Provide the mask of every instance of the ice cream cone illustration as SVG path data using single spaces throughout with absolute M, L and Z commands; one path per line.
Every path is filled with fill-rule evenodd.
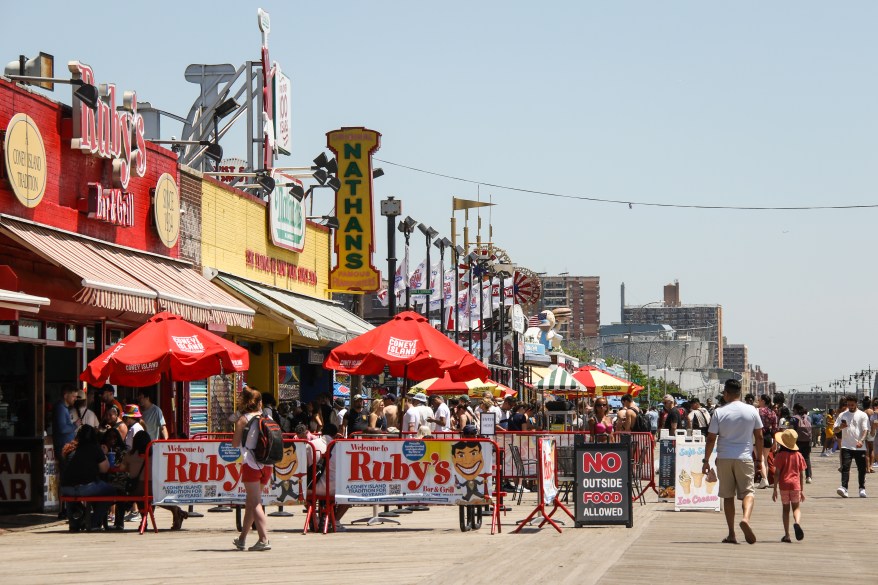
M 687 470 L 682 470 L 679 476 L 679 482 L 685 496 L 690 494 L 692 479 Z
M 707 494 L 712 494 L 714 490 L 717 483 L 717 476 L 715 470 L 711 467 L 707 475 L 706 482 L 706 488 Z
M 691 475 L 695 488 L 701 488 L 705 475 L 704 473 L 692 471 Z

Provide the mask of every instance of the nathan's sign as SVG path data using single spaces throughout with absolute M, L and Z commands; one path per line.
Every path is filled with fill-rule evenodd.
M 306 230 L 305 210 L 303 202 L 292 194 L 292 190 L 287 186 L 277 186 L 271 194 L 269 214 L 269 221 L 271 238 L 273 245 L 299 253 L 304 251 Z M 276 172 L 276 177 L 282 178 L 286 182 L 301 184 L 297 179 Z
M 241 450 L 232 446 L 230 442 L 216 441 L 173 441 L 157 441 L 152 444 L 151 467 L 151 482 L 155 504 L 244 503 L 246 499 L 245 487 L 241 480 L 242 468 Z M 262 505 L 288 505 L 306 500 L 309 451 L 311 447 L 306 441 L 284 441 L 284 458 L 274 466 L 269 483 L 263 487 Z
M 414 503 L 460 505 L 489 504 L 495 473 L 495 451 L 493 442 L 470 440 L 342 440 L 336 441 L 330 458 L 335 472 L 333 489 L 337 504 L 405 504 Z
M 371 263 L 374 250 L 372 170 L 372 154 L 380 148 L 380 133 L 360 127 L 338 129 L 327 134 L 327 145 L 335 154 L 338 164 L 338 176 L 341 186 L 336 195 L 336 213 L 341 227 L 335 232 L 335 251 L 337 255 L 337 263 L 330 273 L 329 288 L 341 291 L 377 291 L 380 283 L 380 273 Z

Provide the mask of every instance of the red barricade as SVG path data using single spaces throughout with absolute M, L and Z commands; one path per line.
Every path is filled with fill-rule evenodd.
M 480 474 L 486 481 L 488 476 L 494 479 L 487 503 L 493 503 L 491 534 L 501 530 L 499 514 L 504 494 L 501 487 L 503 480 L 501 460 L 502 449 L 494 440 L 482 438 L 478 439 L 438 438 L 414 441 L 406 438 L 396 438 L 391 435 L 387 437 L 354 437 L 332 441 L 327 448 L 323 478 L 313 492 L 323 505 L 323 532 L 327 533 L 331 521 L 335 525 L 335 514 L 336 496 L 339 486 L 333 484 L 340 481 L 336 475 L 339 471 L 332 466 L 339 464 L 333 462 L 333 452 L 342 444 L 358 444 L 357 452 L 376 454 L 386 452 L 381 448 L 389 443 L 399 444 L 424 443 L 488 443 L 492 445 L 494 453 L 490 474 Z M 375 493 L 345 494 L 349 505 L 470 505 L 451 500 L 458 495 L 454 492 L 438 489 L 440 496 L 424 490 L 413 493 L 400 490 L 394 493 L 394 482 L 406 481 L 409 477 L 394 477 L 392 469 L 401 465 L 400 461 L 387 462 L 381 461 L 360 462 L 357 468 L 369 470 L 381 478 L 375 480 L 363 478 L 356 480 L 356 487 L 366 487 L 371 483 L 378 487 L 384 482 L 386 491 L 379 488 Z M 448 485 L 448 489 L 464 487 L 468 490 L 473 489 L 477 495 L 478 483 L 460 482 L 448 469 L 449 476 L 443 483 Z M 434 455 L 426 464 L 435 465 L 441 460 L 434 451 Z M 419 461 L 424 454 L 412 455 L 412 461 Z M 361 503 L 350 503 L 351 499 L 363 498 Z M 423 480 L 427 475 L 427 471 L 423 469 Z M 469 492 L 462 498 L 467 501 Z M 435 477 L 439 475 L 434 467 Z M 420 489 L 420 485 L 412 489 Z
M 557 457 L 557 471 L 560 482 L 573 481 L 575 474 L 573 467 L 573 452 L 575 437 L 582 436 L 587 443 L 594 442 L 594 437 L 587 431 L 511 431 L 498 433 L 495 440 L 505 452 L 503 463 L 503 476 L 509 479 L 536 479 L 537 436 L 551 436 L 556 439 Z M 611 442 L 619 442 L 622 434 L 630 436 L 632 444 L 632 468 L 634 476 L 634 501 L 638 500 L 649 488 L 656 489 L 654 460 L 655 440 L 651 433 L 644 432 L 638 433 L 613 433 Z M 516 461 L 516 449 L 520 456 L 520 461 Z
M 176 490 L 168 494 L 175 496 L 163 504 L 182 506 L 200 504 L 243 506 L 243 500 L 239 497 L 225 498 L 217 492 L 236 492 L 240 485 L 240 469 L 233 453 L 224 454 L 222 448 L 218 448 L 218 455 L 204 455 L 204 449 L 187 449 L 185 445 L 227 444 L 231 441 L 232 433 L 203 433 L 186 440 L 177 439 L 153 441 L 150 445 L 154 458 L 149 472 L 157 472 L 155 489 L 150 492 L 155 506 L 157 493 L 167 490 L 168 484 L 176 484 Z M 293 435 L 284 435 L 285 451 L 290 444 L 304 444 L 306 455 L 312 462 L 299 462 L 295 450 L 289 454 L 289 462 L 286 458 L 272 468 L 271 489 L 280 488 L 280 500 L 272 505 L 282 506 L 302 502 L 307 508 L 304 529 L 306 534 L 315 509 L 317 500 L 313 487 L 307 484 L 316 476 L 317 451 L 309 441 L 297 438 Z M 180 446 L 166 452 L 166 461 L 161 461 L 154 456 L 162 450 L 165 443 Z M 173 481 L 166 477 L 173 475 Z M 290 495 L 290 501 L 283 500 Z

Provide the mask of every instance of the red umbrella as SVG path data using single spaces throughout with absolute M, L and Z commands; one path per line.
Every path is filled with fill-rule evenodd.
M 588 389 L 587 396 L 595 396 L 598 394 L 605 396 L 630 394 L 635 397 L 644 388 L 630 381 L 619 378 L 594 366 L 584 366 L 576 370 L 572 375 L 577 381 Z
M 247 350 L 204 329 L 186 321 L 180 316 L 167 312 L 162 312 L 152 317 L 143 325 L 114 345 L 88 364 L 80 379 L 94 385 L 100 385 L 109 379 L 111 383 L 137 387 L 149 386 L 160 381 L 163 373 L 176 381 L 200 380 L 217 374 L 245 371 L 249 368 L 249 356 Z
M 392 376 L 420 380 L 442 377 L 445 370 L 449 372 L 451 379 L 464 381 L 476 378 L 486 379 L 490 372 L 484 364 L 430 325 L 424 317 L 412 311 L 406 311 L 397 315 L 390 321 L 347 342 L 332 350 L 324 363 L 325 368 L 357 375 L 378 375 L 388 366 Z

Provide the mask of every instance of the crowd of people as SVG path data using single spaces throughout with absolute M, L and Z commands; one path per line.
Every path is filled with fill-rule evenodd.
M 52 408 L 53 443 L 60 470 L 60 495 L 82 497 L 143 495 L 144 461 L 150 440 L 168 438 L 167 425 L 162 411 L 155 403 L 155 390 L 151 388 L 137 389 L 137 404 L 131 403 L 124 406 L 116 399 L 114 386 L 108 384 L 93 391 L 91 402 L 85 391 L 69 385 L 62 388 L 62 397 Z M 97 502 L 93 505 L 89 524 L 83 528 L 90 531 L 106 529 L 123 530 L 125 521 L 135 522 L 140 519 L 138 510 L 130 510 L 126 503 Z M 78 530 L 82 508 L 62 506 L 61 517 L 67 517 L 72 530 Z M 179 530 L 188 514 L 177 506 L 168 507 L 173 517 L 172 530 Z
M 749 544 L 757 541 L 750 524 L 755 498 L 755 489 L 773 487 L 773 500 L 781 499 L 784 534 L 780 541 L 791 543 L 790 518 L 796 541 L 804 538 L 801 507 L 805 500 L 805 485 L 812 483 L 811 449 L 821 443 L 827 458 L 838 451 L 841 483 L 836 493 L 843 498 L 849 498 L 850 469 L 854 462 L 857 467 L 857 485 L 859 497 L 866 498 L 866 476 L 873 472 L 876 435 L 878 431 L 878 403 L 866 397 L 860 403 L 855 395 L 847 395 L 840 401 L 838 410 L 828 409 L 825 416 L 819 411 L 809 412 L 797 402 L 790 412 L 783 394 L 742 397 L 740 383 L 730 379 L 725 385 L 720 403 L 713 411 L 708 427 L 703 470 L 706 474 L 711 468 L 711 456 L 716 451 L 716 465 L 728 528 L 728 534 L 722 542 L 735 543 L 735 497 L 741 502 L 743 516 L 738 526 Z M 665 409 L 676 410 L 676 406 L 666 404 Z

